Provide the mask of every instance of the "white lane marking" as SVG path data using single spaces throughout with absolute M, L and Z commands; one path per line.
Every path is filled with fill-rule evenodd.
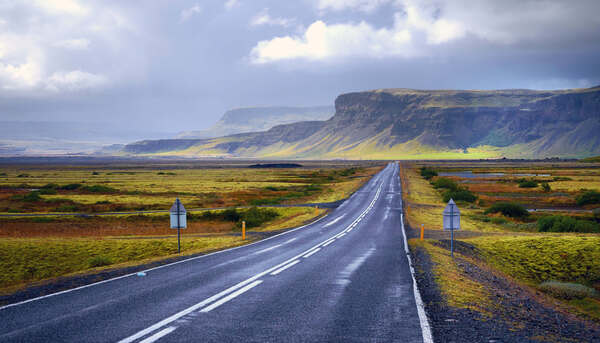
M 346 232 L 344 232 L 337 237 L 340 238 L 344 236 L 345 234 L 346 236 Z
M 300 262 L 300 260 L 296 260 L 292 262 L 271 273 L 270 275 L 276 275 L 291 267 Z
M 345 217 L 347 215 L 345 214 L 344 214 L 339 217 L 324 225 L 323 226 L 323 227 L 327 227 L 332 225 L 334 224 Z
M 206 299 L 190 307 L 167 318 L 139 332 L 124 339 L 119 341 L 118 343 L 129 343 L 148 334 L 181 318 L 217 300 L 223 296 L 228 294 L 253 281 L 257 278 L 251 278 L 237 284 Z
M 321 250 L 321 248 L 317 248 L 312 251 L 308 253 L 303 256 L 305 258 L 307 258 L 311 256 L 317 252 Z
M 121 343 L 129 343 L 154 331 L 174 321 L 199 309 L 245 285 L 267 274 L 272 272 L 310 252 L 314 251 L 315 249 L 320 250 L 319 246 L 325 242 L 335 237 L 335 236 L 327 239 L 319 243 L 307 250 L 279 264 L 253 276 L 205 300 L 173 315 L 118 342 Z M 375 196 L 368 207 L 362 212 L 364 213 L 369 212 L 379 197 L 382 187 L 381 183 L 375 195 Z M 350 225 L 355 225 L 361 220 L 358 218 Z
M 193 257 L 179 261 L 167 264 L 144 270 L 141 272 L 147 273 L 147 272 L 187 262 L 193 261 L 197 259 L 205 258 L 214 255 L 231 251 L 262 243 L 269 240 L 274 239 L 280 236 L 291 233 L 311 225 L 315 224 L 328 216 L 327 214 L 311 223 L 295 228 L 265 239 L 252 243 L 218 251 L 204 255 Z M 105 280 L 54 293 L 7 305 L 0 307 L 0 310 L 47 298 L 75 291 L 102 284 L 137 275 L 137 272 L 128 274 Z
M 256 280 L 250 284 L 225 297 L 202 309 L 200 312 L 208 312 L 231 300 L 240 295 L 257 286 L 263 282 L 262 280 Z
M 258 251 L 252 254 L 254 254 L 254 255 L 263 253 L 277 248 L 281 246 L 283 244 L 277 244 L 279 245 L 275 245 L 271 247 Z
M 291 239 L 290 239 L 284 242 L 283 244 L 287 244 L 292 242 L 296 240 L 297 240 L 297 238 L 293 238 Z
M 176 327 L 171 326 L 166 328 L 151 336 L 139 342 L 140 343 L 152 343 L 174 331 L 174 330 L 178 328 Z
M 419 320 L 421 325 L 423 340 L 424 343 L 434 343 L 432 336 L 430 325 L 425 311 L 423 302 L 417 284 L 415 277 L 415 273 L 410 256 L 403 221 L 403 213 L 401 213 L 401 227 L 404 240 L 404 247 L 408 261 L 413 283 L 413 290 L 418 313 Z
M 322 245 L 324 247 L 325 247 L 333 243 L 334 241 L 335 243 L 335 240 L 331 240 L 327 242 Z

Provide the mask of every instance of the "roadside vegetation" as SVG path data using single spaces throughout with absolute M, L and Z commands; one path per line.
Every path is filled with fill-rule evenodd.
M 449 162 L 433 166 L 403 163 L 401 170 L 407 222 L 417 235 L 421 224 L 426 224 L 425 241 L 410 240 L 411 249 L 425 251 L 433 263 L 433 270 L 438 286 L 448 306 L 476 310 L 485 316 L 490 287 L 477 278 L 471 269 L 489 270 L 501 277 L 508 276 L 507 280 L 537 290 L 554 301 L 561 311 L 569 311 L 582 317 L 600 322 L 600 200 L 600 170 L 595 168 L 574 168 L 572 164 L 562 163 L 530 165 L 515 163 L 500 163 Z M 451 192 L 463 189 L 472 196 L 467 199 L 452 196 L 461 210 L 461 230 L 455 233 L 457 249 L 454 260 L 449 257 L 449 235 L 442 230 L 442 212 Z M 476 297 L 481 297 L 484 306 L 477 305 Z M 462 173 L 465 170 L 476 170 L 477 174 Z
M 168 213 L 126 213 L 131 211 L 168 210 L 176 197 L 180 198 L 188 210 L 188 227 L 182 231 L 182 254 L 196 254 L 244 244 L 265 236 L 269 232 L 301 226 L 327 213 L 325 209 L 312 207 L 267 207 L 271 205 L 287 205 L 338 201 L 350 195 L 382 167 L 366 163 L 353 166 L 346 163 L 316 166 L 309 168 L 221 168 L 218 163 L 204 168 L 185 165 L 179 168 L 160 166 L 107 166 L 102 169 L 95 166 L 30 166 L 3 168 L 0 177 L 0 212 L 7 214 L 37 213 L 43 216 L 31 217 L 0 217 L 0 293 L 8 293 L 32 283 L 60 276 L 122 267 L 177 256 L 176 230 L 170 229 Z M 242 221 L 246 223 L 247 241 L 241 239 Z M 123 214 L 95 215 L 104 212 L 123 212 Z M 200 208 L 222 208 L 214 210 L 204 210 Z

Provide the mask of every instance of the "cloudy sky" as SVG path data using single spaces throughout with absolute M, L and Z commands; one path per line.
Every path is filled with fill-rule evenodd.
M 586 87 L 600 84 L 600 1 L 528 0 L 458 0 L 454 1 L 416 0 L 303 0 L 287 1 L 245 0 L 155 0 L 151 1 L 93 0 L 0 0 L 0 120 L 101 121 L 117 126 L 136 126 L 150 130 L 175 131 L 206 128 L 218 119 L 225 110 L 236 107 L 262 105 L 331 105 L 337 95 L 345 92 L 394 87 L 430 89 L 450 88 L 471 89 L 525 88 L 548 89 Z

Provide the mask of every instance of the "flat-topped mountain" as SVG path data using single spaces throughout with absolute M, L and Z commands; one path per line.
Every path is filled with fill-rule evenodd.
M 509 157 L 513 158 L 582 157 L 600 154 L 600 86 L 595 88 L 551 91 L 515 90 L 482 91 L 385 89 L 339 95 L 335 102 L 335 115 L 327 121 L 310 121 L 276 126 L 265 132 L 250 133 L 205 140 L 178 140 L 144 141 L 126 145 L 124 152 L 136 154 L 171 154 L 197 156 L 216 156 L 274 158 L 418 159 L 486 158 Z
M 321 120 L 326 120 L 332 117 L 335 111 L 333 106 L 316 106 L 312 107 L 252 107 L 232 109 L 226 112 L 218 122 L 208 129 L 202 130 L 183 132 L 179 134 L 177 138 L 187 139 L 194 138 L 212 138 L 247 132 L 252 132 L 265 131 L 277 125 L 288 124 L 302 121 Z

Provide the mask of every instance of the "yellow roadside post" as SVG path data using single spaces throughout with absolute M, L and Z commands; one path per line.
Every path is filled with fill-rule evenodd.
M 318 215 L 318 206 L 315 206 L 315 216 Z
M 420 239 L 422 242 L 424 238 L 424 224 L 421 224 L 421 228 Z
M 245 221 L 242 221 L 242 240 L 245 240 L 246 233 L 245 230 L 246 232 L 245 228 L 246 226 Z

